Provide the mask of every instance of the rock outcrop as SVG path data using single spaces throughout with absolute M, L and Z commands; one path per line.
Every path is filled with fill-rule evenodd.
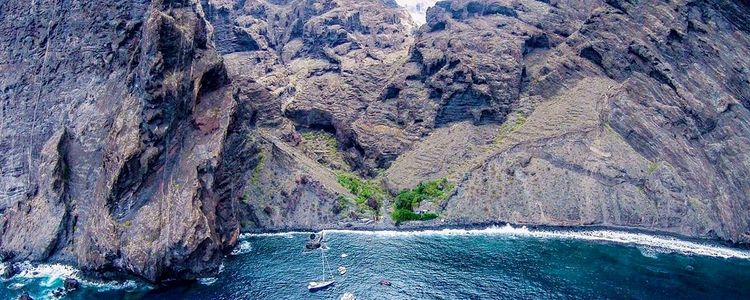
M 0 82 L 2 105 L 1 201 L 3 210 L 0 246 L 6 260 L 61 261 L 92 269 L 117 269 L 130 272 L 151 280 L 201 273 L 217 267 L 224 248 L 231 245 L 221 233 L 239 230 L 237 226 L 227 227 L 216 214 L 222 200 L 214 194 L 216 173 L 220 166 L 224 141 L 236 104 L 225 67 L 213 44 L 210 24 L 206 22 L 200 5 L 189 1 L 120 2 L 96 1 L 73 3 L 7 1 L 2 4 L 2 75 Z
M 392 194 L 429 180 L 447 178 L 455 188 L 446 198 L 428 207 L 441 215 L 434 223 L 512 222 L 521 224 L 626 226 L 750 244 L 750 35 L 748 2 L 724 0 L 638 1 L 616 0 L 464 0 L 440 1 L 428 10 L 426 23 L 420 27 L 393 0 L 190 0 L 54 2 L 10 1 L 0 2 L 0 211 L 0 249 L 3 259 L 65 262 L 93 270 L 119 270 L 153 281 L 191 277 L 216 270 L 224 253 L 236 243 L 240 230 L 274 230 L 329 227 L 375 219 L 376 226 L 393 226 L 387 216 L 392 203 L 339 184 L 342 172 L 388 188 Z

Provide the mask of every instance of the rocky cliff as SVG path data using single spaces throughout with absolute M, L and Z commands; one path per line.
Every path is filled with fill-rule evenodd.
M 351 226 L 394 226 L 390 214 L 398 205 L 399 193 L 440 178 L 447 181 L 446 195 L 413 206 L 440 216 L 426 225 L 508 222 L 521 224 L 626 226 L 750 244 L 750 34 L 748 1 L 601 1 L 463 0 L 441 1 L 427 11 L 427 23 L 419 27 L 395 1 L 315 0 L 16 1 L 0 2 L 0 100 L 2 104 L 0 127 L 0 248 L 4 261 L 54 261 L 74 264 L 86 269 L 124 271 L 155 281 L 216 271 L 223 254 L 235 244 L 240 231 Z

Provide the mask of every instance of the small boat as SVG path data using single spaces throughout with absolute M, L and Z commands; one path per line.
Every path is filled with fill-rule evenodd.
M 341 300 L 356 300 L 354 294 L 347 292 L 339 299 Z
M 311 233 L 313 234 L 310 234 L 309 239 L 305 246 L 305 248 L 309 250 L 313 250 L 317 249 L 321 247 L 323 242 L 323 235 L 322 233 L 317 235 L 315 233 Z
M 343 266 L 339 266 L 337 269 L 340 274 L 343 275 L 347 272 L 347 269 Z
M 315 291 L 323 289 L 328 287 L 334 284 L 336 282 L 333 280 L 325 280 L 321 281 L 315 281 L 309 282 L 308 286 L 308 290 L 311 291 Z
M 385 286 L 390 286 L 393 284 L 390 281 L 383 278 L 383 279 L 380 280 L 380 285 Z

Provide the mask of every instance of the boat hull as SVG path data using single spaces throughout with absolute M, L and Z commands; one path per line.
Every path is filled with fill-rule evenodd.
M 311 291 L 316 291 L 324 289 L 334 284 L 336 282 L 332 280 L 328 281 L 314 282 L 310 282 L 308 285 L 308 290 Z

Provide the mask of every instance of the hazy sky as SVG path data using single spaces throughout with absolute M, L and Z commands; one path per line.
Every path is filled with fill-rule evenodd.
M 426 20 L 426 9 L 435 4 L 439 0 L 395 0 L 398 4 L 407 8 L 415 22 L 419 25 L 425 24 Z

